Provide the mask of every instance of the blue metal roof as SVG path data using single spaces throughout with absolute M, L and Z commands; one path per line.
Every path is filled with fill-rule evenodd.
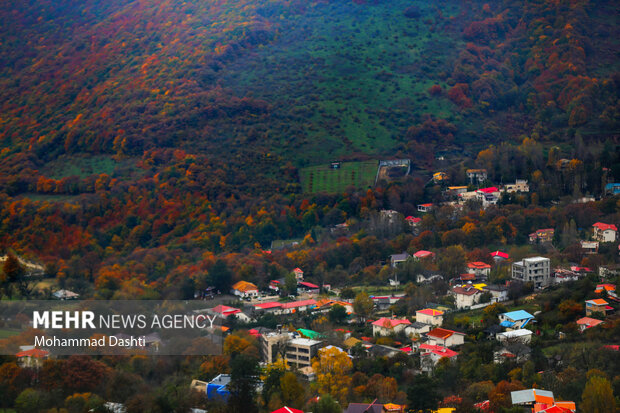
M 517 310 L 515 311 L 509 312 L 502 314 L 506 317 L 512 320 L 517 321 L 529 319 L 533 319 L 535 317 L 526 311 L 522 310 Z
M 515 323 L 507 320 L 504 321 L 499 324 L 503 327 L 511 327 L 515 325 Z

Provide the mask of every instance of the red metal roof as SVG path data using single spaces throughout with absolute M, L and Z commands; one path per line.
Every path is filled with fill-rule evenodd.
M 436 328 L 425 334 L 428 336 L 442 339 L 446 339 L 454 334 L 462 334 L 464 333 L 459 333 L 451 330 L 440 328 Z
M 45 350 L 34 348 L 36 349 L 33 349 L 22 351 L 16 354 L 16 357 L 20 358 L 23 357 L 46 358 L 49 354 L 49 352 Z
M 509 254 L 502 252 L 498 250 L 499 251 L 497 251 L 490 253 L 490 255 L 496 257 L 494 256 L 500 257 L 506 259 L 510 258 L 509 257 Z
M 256 304 L 255 307 L 257 308 L 266 309 L 277 308 L 282 307 L 282 303 L 278 302 L 266 302 L 264 303 Z
M 408 325 L 412 323 L 409 320 L 405 319 L 394 319 L 383 317 L 372 323 L 372 325 L 383 327 L 386 327 L 393 328 L 398 325 L 403 324 Z
M 416 313 L 420 313 L 426 315 L 433 316 L 437 316 L 442 315 L 445 313 L 443 311 L 432 309 L 428 308 L 430 309 L 417 310 Z
M 308 282 L 298 282 L 298 286 L 299 285 L 312 289 L 319 289 L 319 286 L 315 284 Z
M 615 225 L 611 224 L 607 224 L 600 222 L 598 222 L 592 225 L 602 231 L 609 230 L 617 231 L 617 227 Z

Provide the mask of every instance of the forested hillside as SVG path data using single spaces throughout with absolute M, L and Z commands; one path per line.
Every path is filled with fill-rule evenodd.
M 493 182 L 525 178 L 533 182 L 532 199 L 516 201 L 523 207 L 544 206 L 566 194 L 602 194 L 604 180 L 620 176 L 618 153 L 618 34 L 613 1 L 508 1 L 488 3 L 445 0 L 435 4 L 405 1 L 211 1 L 31 1 L 8 1 L 0 12 L 0 246 L 59 265 L 51 274 L 88 274 L 91 281 L 116 264 L 118 271 L 147 255 L 162 256 L 156 272 L 150 267 L 139 271 L 158 281 L 203 259 L 207 269 L 219 253 L 268 248 L 274 240 L 318 238 L 313 228 L 334 225 L 352 218 L 365 221 L 376 208 L 395 208 L 410 215 L 418 202 L 440 200 L 439 189 L 424 186 L 434 168 L 447 168 L 436 159 L 439 152 L 452 154 L 448 167 L 454 183 L 463 184 L 467 167 L 486 167 Z M 356 192 L 311 196 L 302 193 L 299 168 L 336 160 L 366 160 L 381 158 L 411 158 L 417 177 Z M 546 220 L 563 223 L 547 211 Z M 536 229 L 528 222 L 519 232 Z M 599 205 L 597 215 L 610 212 Z

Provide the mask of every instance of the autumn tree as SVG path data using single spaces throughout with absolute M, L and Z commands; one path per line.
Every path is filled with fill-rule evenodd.
M 361 292 L 356 295 L 353 303 L 353 307 L 356 314 L 363 322 L 371 315 L 374 308 L 374 304 L 372 300 L 366 292 Z
M 444 252 L 440 256 L 438 265 L 441 272 L 449 279 L 458 276 L 464 270 L 466 263 L 466 256 L 463 247 L 459 245 L 453 245 L 446 248 Z
M 614 411 L 613 406 L 618 406 L 616 402 L 611 384 L 607 378 L 597 375 L 591 375 L 588 380 L 582 394 L 582 402 L 580 406 L 581 411 L 592 413 L 605 413 Z
M 329 394 L 335 397 L 340 403 L 345 404 L 348 397 L 349 389 L 351 385 L 351 378 L 349 374 L 353 367 L 352 362 L 348 355 L 337 348 L 333 347 L 332 348 L 319 350 L 319 356 L 312 362 L 312 367 L 317 377 L 317 381 L 319 393 L 324 394 Z

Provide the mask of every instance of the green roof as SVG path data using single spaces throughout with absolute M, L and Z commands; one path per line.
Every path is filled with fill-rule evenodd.
M 312 330 L 306 329 L 297 329 L 298 332 L 304 336 L 310 339 L 324 338 L 323 334 L 317 332 Z

